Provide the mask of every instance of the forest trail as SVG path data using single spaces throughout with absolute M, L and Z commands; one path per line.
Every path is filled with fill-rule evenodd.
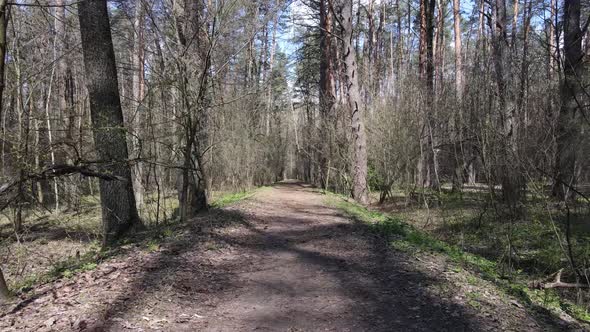
M 325 203 L 325 196 L 300 183 L 290 182 L 276 185 L 243 202 L 204 216 L 182 234 L 151 251 L 135 248 L 101 264 L 94 270 L 81 273 L 70 279 L 62 279 L 34 291 L 30 298 L 0 317 L 0 330 L 121 331 L 492 331 L 500 330 L 531 331 L 568 329 L 568 323 L 558 319 L 538 318 L 514 300 L 506 297 L 484 282 L 478 284 L 479 300 L 469 295 L 472 289 L 464 279 L 467 272 L 454 272 L 443 258 L 433 255 L 417 258 L 394 251 L 364 226 L 349 219 Z

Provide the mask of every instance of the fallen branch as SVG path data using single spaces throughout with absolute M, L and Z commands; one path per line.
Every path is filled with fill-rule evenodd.
M 27 181 L 37 181 L 44 180 L 75 174 L 79 174 L 90 177 L 94 177 L 109 181 L 115 180 L 124 181 L 124 178 L 110 174 L 102 173 L 96 170 L 94 170 L 84 165 L 69 165 L 65 164 L 63 165 L 55 165 L 47 168 L 37 173 L 31 173 L 5 184 L 0 187 L 0 195 L 4 194 L 18 185 Z
M 534 281 L 529 284 L 529 287 L 536 289 L 543 289 L 564 288 L 590 288 L 590 285 L 586 284 L 578 283 L 573 283 L 565 282 L 561 281 L 562 274 L 564 269 L 560 269 L 560 270 L 552 274 L 544 279 L 540 281 Z M 555 277 L 553 281 L 549 282 L 545 282 L 553 277 Z

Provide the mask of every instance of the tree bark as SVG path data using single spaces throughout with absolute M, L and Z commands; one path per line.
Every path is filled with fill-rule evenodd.
M 143 0 L 136 0 L 135 16 L 133 25 L 134 31 L 134 41 L 132 55 L 132 65 L 133 69 L 132 86 L 132 90 L 133 97 L 132 104 L 131 125 L 133 133 L 132 138 L 132 157 L 141 158 L 142 150 L 140 134 L 141 130 L 141 119 L 142 115 L 141 108 L 144 96 L 144 42 L 143 38 L 144 32 L 144 19 Z M 138 211 L 141 211 L 144 203 L 143 172 L 143 166 L 142 162 L 138 160 L 134 165 L 133 170 L 133 185 L 135 193 L 135 200 Z
M 3 93 L 5 85 L 4 72 L 5 66 L 6 50 L 7 42 L 6 37 L 8 10 L 7 4 L 7 0 L 0 0 L 0 118 L 3 118 Z M 7 302 L 10 298 L 10 294 L 1 267 L 0 269 L 0 304 Z
M 463 76 L 462 56 L 461 21 L 460 4 L 460 0 L 453 0 L 453 7 L 454 29 L 455 55 L 455 83 L 456 95 L 459 103 L 461 103 L 463 92 Z
M 564 76 L 560 91 L 561 99 L 561 106 L 558 118 L 556 138 L 557 147 L 555 165 L 555 178 L 553 188 L 553 193 L 557 198 L 566 200 L 574 198 L 574 192 L 570 189 L 577 184 L 576 165 L 579 158 L 579 142 L 581 129 L 579 124 L 581 111 L 580 106 L 583 91 L 581 79 L 583 75 L 582 31 L 580 26 L 581 6 L 580 0 L 565 0 L 563 14 L 564 54 Z
M 6 302 L 10 300 L 11 296 L 11 294 L 9 290 L 5 279 L 1 267 L 0 269 L 0 304 L 6 303 Z
M 202 162 L 207 157 L 203 153 L 209 144 L 208 129 L 208 82 L 211 59 L 209 47 L 206 43 L 208 37 L 203 35 L 203 29 L 200 17 L 205 11 L 202 3 L 198 0 L 186 1 L 184 6 L 176 6 L 174 16 L 178 22 L 186 22 L 184 26 L 177 24 L 177 36 L 190 36 L 190 40 L 178 38 L 179 43 L 182 47 L 182 55 L 176 59 L 180 78 L 180 91 L 185 110 L 183 117 L 184 134 L 186 142 L 182 150 L 184 159 L 179 173 L 178 190 L 180 221 L 188 221 L 199 212 L 208 208 L 208 192 L 206 191 L 208 170 Z M 198 82 L 196 97 L 190 93 L 189 88 L 193 78 L 189 73 L 187 56 L 192 53 L 198 53 L 200 57 L 198 75 L 194 80 Z M 191 52 L 186 52 L 189 48 Z
M 268 79 L 267 95 L 267 99 L 265 119 L 265 132 L 266 136 L 270 136 L 271 115 L 273 107 L 273 74 L 275 57 L 276 45 L 276 38 L 277 30 L 279 29 L 278 24 L 279 14 L 277 13 L 273 21 L 273 28 L 271 44 L 269 63 L 268 74 L 267 81 Z
M 341 21 L 343 25 L 343 50 L 345 73 L 345 83 L 347 87 L 347 101 L 350 109 L 352 130 L 353 148 L 353 157 L 352 161 L 353 177 L 353 181 L 352 194 L 354 199 L 361 204 L 368 204 L 369 202 L 367 183 L 367 156 L 366 135 L 364 126 L 363 113 L 357 73 L 356 53 L 352 45 L 353 31 L 352 0 L 344 0 L 341 17 Z
M 429 187 L 438 188 L 439 184 L 438 182 L 436 152 L 434 148 L 434 143 L 435 129 L 433 116 L 434 108 L 434 42 L 434 13 L 436 0 L 420 0 L 420 32 L 419 55 L 419 78 L 423 87 L 425 103 L 422 112 L 419 137 L 420 151 L 420 155 L 417 166 L 417 183 L 419 187 Z
M 141 224 L 136 208 L 131 176 L 131 171 L 128 162 L 128 153 L 118 86 L 117 73 L 106 0 L 89 0 L 78 3 L 79 20 L 86 77 L 86 84 L 88 89 L 95 144 L 103 172 L 112 174 L 124 180 L 118 181 L 99 180 L 102 211 L 103 233 L 103 246 L 111 245 L 118 238 L 135 226 Z
M 331 0 L 320 0 L 320 48 L 321 52 L 320 65 L 320 89 L 319 93 L 320 121 L 321 152 L 319 166 L 320 164 L 320 183 L 321 187 L 325 188 L 329 181 L 328 176 L 329 172 L 328 170 L 331 157 L 334 121 L 333 117 L 335 101 L 333 62 L 332 41 L 332 30 L 333 22 L 332 13 L 330 9 L 331 4 Z
M 512 80 L 510 70 L 506 70 L 509 63 L 509 49 L 505 46 L 509 46 L 507 33 L 508 21 L 506 7 L 506 0 L 495 0 L 493 16 L 494 26 L 492 47 L 493 51 L 494 71 L 498 97 L 499 126 L 503 129 L 502 141 L 498 142 L 501 150 L 501 165 L 497 170 L 502 186 L 503 199 L 510 207 L 513 214 L 519 214 L 519 204 L 522 197 L 523 178 L 518 169 L 518 160 L 516 160 L 518 152 L 516 107 L 510 107 L 509 102 L 513 101 L 510 97 L 512 92 L 509 88 L 509 84 Z
M 548 55 L 548 70 L 549 78 L 552 77 L 555 70 L 555 58 L 556 54 L 555 49 L 555 25 L 557 21 L 557 13 L 556 0 L 550 0 L 550 16 L 549 20 Z

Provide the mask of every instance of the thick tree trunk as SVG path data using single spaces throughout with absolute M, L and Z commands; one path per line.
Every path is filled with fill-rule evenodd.
M 582 31 L 580 26 L 581 6 L 580 0 L 565 0 L 563 13 L 564 53 L 564 77 L 561 88 L 561 106 L 558 119 L 556 138 L 557 146 L 555 166 L 555 178 L 553 188 L 553 194 L 560 199 L 572 199 L 575 193 L 570 189 L 577 184 L 577 175 L 576 165 L 579 158 L 579 144 L 581 129 L 579 123 L 582 121 L 580 117 L 581 109 L 580 105 L 583 92 L 581 78 L 584 77 L 583 72 Z
M 506 69 L 509 64 L 509 50 L 505 47 L 509 45 L 507 33 L 508 21 L 505 0 L 496 0 L 493 13 L 494 22 L 493 39 L 492 45 L 493 51 L 494 71 L 497 88 L 498 99 L 499 125 L 503 131 L 502 141 L 498 143 L 501 149 L 501 165 L 497 170 L 502 186 L 503 200 L 508 203 L 513 213 L 518 214 L 519 204 L 522 197 L 523 179 L 519 171 L 517 156 L 518 152 L 517 143 L 517 126 L 516 107 L 508 104 L 513 101 L 511 97 L 512 92 L 509 88 L 509 84 L 512 80 L 510 71 Z
M 103 246 L 108 246 L 135 225 L 141 225 L 136 208 L 131 176 L 131 172 L 128 162 L 128 153 L 118 86 L 117 73 L 106 0 L 89 0 L 78 3 L 79 18 L 86 77 L 86 83 L 89 94 L 90 107 L 95 143 L 103 172 L 117 176 L 121 179 L 116 181 L 99 180 L 102 211 L 103 231 Z
M 368 204 L 369 202 L 367 183 L 367 156 L 366 135 L 364 125 L 363 112 L 358 81 L 356 55 L 355 51 L 352 45 L 353 33 L 352 0 L 344 0 L 341 17 L 341 21 L 343 25 L 343 42 L 345 74 L 345 83 L 347 87 L 347 99 L 350 110 L 351 117 L 353 148 L 353 155 L 351 167 L 353 171 L 353 181 L 352 194 L 354 199 L 361 204 Z

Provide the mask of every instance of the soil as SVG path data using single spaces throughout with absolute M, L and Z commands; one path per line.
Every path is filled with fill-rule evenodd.
M 279 184 L 231 207 L 211 212 L 198 218 L 176 235 L 151 250 L 132 246 L 125 248 L 125 253 L 104 262 L 95 269 L 37 287 L 14 303 L 3 307 L 0 317 L 0 331 L 337 331 L 539 331 L 586 330 L 583 326 L 566 316 L 559 317 L 518 302 L 469 272 L 456 268 L 440 255 L 430 254 L 409 255 L 392 249 L 365 226 L 341 215 L 338 210 L 327 205 L 323 195 L 301 183 L 290 182 Z

